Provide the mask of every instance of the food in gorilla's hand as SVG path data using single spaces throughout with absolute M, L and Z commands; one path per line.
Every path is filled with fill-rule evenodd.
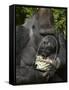
M 36 69 L 44 71 L 50 71 L 50 70 L 54 68 L 52 67 L 55 67 L 53 63 L 53 62 L 54 61 L 49 58 L 45 58 L 47 59 L 43 58 L 43 56 L 36 56 L 36 60 L 35 64 L 37 65 Z

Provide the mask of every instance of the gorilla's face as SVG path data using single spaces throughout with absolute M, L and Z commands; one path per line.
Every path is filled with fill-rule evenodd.
M 48 37 L 43 38 L 40 44 L 38 54 L 44 56 L 45 57 L 49 56 L 54 53 L 56 52 L 56 42 L 52 37 L 48 36 Z

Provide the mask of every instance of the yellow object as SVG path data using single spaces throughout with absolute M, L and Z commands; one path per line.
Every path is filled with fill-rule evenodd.
M 43 59 L 43 57 L 42 56 L 38 56 L 36 57 L 36 62 L 35 63 L 38 66 L 36 68 L 40 70 L 43 70 L 46 71 L 46 70 L 49 70 L 48 66 L 50 65 L 50 63 L 52 63 L 52 61 L 51 60 L 49 60 L 49 58 L 46 59 Z M 51 62 L 49 63 L 49 62 Z

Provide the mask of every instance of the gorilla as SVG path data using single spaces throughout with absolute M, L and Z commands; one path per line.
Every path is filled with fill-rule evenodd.
M 56 32 L 54 29 L 54 20 L 52 12 L 50 8 L 40 8 L 37 13 L 32 16 L 31 18 L 27 19 L 23 25 L 16 26 L 16 83 L 19 84 L 24 84 L 41 83 L 48 83 L 52 82 L 50 83 L 59 82 L 65 82 L 67 81 L 67 77 L 66 70 L 67 72 L 66 57 L 66 46 L 64 37 L 63 32 Z M 51 72 L 54 74 L 52 75 L 51 73 L 49 76 L 44 73 L 46 72 L 41 71 L 36 69 L 37 66 L 33 63 L 35 63 L 36 56 L 37 54 L 37 50 L 38 52 L 38 54 L 44 56 L 44 57 L 48 57 L 53 58 L 55 54 L 56 55 L 55 66 L 56 70 L 54 72 L 54 68 Z M 40 45 L 40 49 L 39 46 L 42 41 L 41 47 Z M 57 52 L 56 54 L 56 50 L 57 48 Z M 39 52 L 38 49 L 38 47 L 39 48 Z M 50 36 L 52 37 L 49 37 Z

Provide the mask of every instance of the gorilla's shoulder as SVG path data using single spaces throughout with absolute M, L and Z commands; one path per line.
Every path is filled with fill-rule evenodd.
M 16 52 L 17 54 L 20 53 L 20 52 L 26 45 L 29 40 L 29 30 L 25 27 L 22 25 L 18 25 L 20 26 L 16 26 Z

